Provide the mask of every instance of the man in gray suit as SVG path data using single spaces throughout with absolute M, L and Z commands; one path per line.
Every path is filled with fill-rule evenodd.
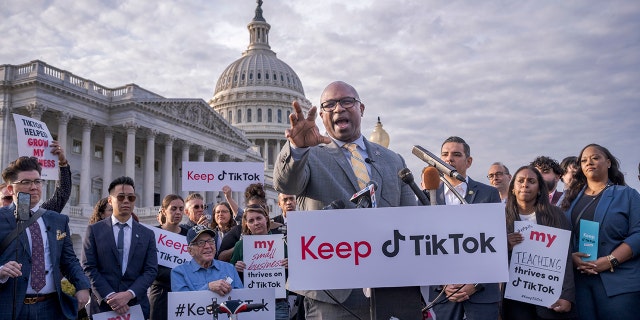
M 498 319 L 500 295 L 499 287 L 497 283 L 487 284 L 452 284 L 445 286 L 431 286 L 429 292 L 429 301 L 436 300 L 442 302 L 435 305 L 433 309 L 437 319 L 456 320 L 463 320 L 466 314 L 466 319 Z M 445 140 L 441 147 L 441 159 L 452 166 L 466 179 L 466 184 L 450 176 L 444 176 L 464 198 L 468 204 L 479 203 L 501 203 L 500 194 L 496 188 L 473 180 L 467 176 L 466 170 L 471 166 L 473 160 L 470 154 L 470 148 L 466 141 L 459 137 L 453 136 Z M 457 205 L 461 203 L 452 190 L 441 183 L 436 193 L 438 205 Z
M 360 125 L 365 106 L 360 100 L 358 92 L 350 85 L 339 80 L 328 85 L 322 93 L 320 115 L 328 136 L 321 135 L 315 123 L 317 108 L 312 106 L 306 118 L 297 102 L 293 102 L 294 113 L 290 115 L 291 127 L 284 132 L 288 140 L 280 152 L 274 170 L 274 186 L 277 191 L 287 194 L 297 195 L 299 210 L 319 210 L 333 201 L 347 199 L 362 188 L 362 178 L 357 177 L 351 163 L 354 157 L 345 145 L 352 143 L 356 144 L 360 157 L 370 179 L 378 183 L 377 200 L 379 207 L 411 206 L 417 203 L 409 186 L 404 184 L 398 177 L 398 172 L 406 167 L 403 157 L 381 146 L 366 140 L 361 133 Z M 306 319 L 352 319 L 351 311 L 363 319 L 370 319 L 369 302 L 361 289 L 346 289 L 323 291 L 300 291 L 304 295 Z M 346 207 L 354 209 L 355 205 L 349 202 Z

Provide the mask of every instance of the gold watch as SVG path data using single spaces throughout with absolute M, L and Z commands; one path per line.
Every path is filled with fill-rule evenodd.
M 614 272 L 614 268 L 618 267 L 619 266 L 619 262 L 616 257 L 612 255 L 608 255 L 607 258 L 609 262 L 610 266 L 610 272 Z

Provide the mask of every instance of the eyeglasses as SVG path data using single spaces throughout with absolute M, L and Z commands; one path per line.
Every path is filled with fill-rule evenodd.
M 135 202 L 135 201 L 137 197 L 136 195 L 132 194 L 127 195 L 123 194 L 119 194 L 115 196 L 118 201 L 121 202 L 125 200 L 125 198 L 130 202 Z
M 208 206 L 206 204 L 202 205 L 197 204 L 192 207 L 197 210 L 202 209 L 204 210 L 208 208 Z
M 15 184 L 23 186 L 31 186 L 31 184 L 34 184 L 36 186 L 41 186 L 44 181 L 43 179 L 36 179 L 32 180 L 28 179 L 24 179 L 22 180 L 13 182 L 13 184 Z
M 487 177 L 489 180 L 493 180 L 494 178 L 498 178 L 504 175 L 506 173 L 502 172 L 497 172 L 489 174 L 488 173 Z
M 230 211 L 228 210 L 216 210 L 215 213 L 230 213 Z
M 336 107 L 338 103 L 345 109 L 348 109 L 354 106 L 356 102 L 361 102 L 357 99 L 352 97 L 346 97 L 341 99 L 333 100 L 328 100 L 322 103 L 321 104 L 321 109 L 324 111 L 328 112 L 332 112 Z
M 200 247 L 204 247 L 206 245 L 204 244 L 208 244 L 212 246 L 216 245 L 215 244 L 215 240 L 214 239 L 211 239 L 207 240 L 202 240 L 194 241 L 190 244 Z

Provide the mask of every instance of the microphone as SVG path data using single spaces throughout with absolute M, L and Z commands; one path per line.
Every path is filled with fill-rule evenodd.
M 366 187 L 356 193 L 351 197 L 350 201 L 356 204 L 356 208 L 373 208 L 377 207 L 377 204 L 375 196 L 375 191 L 379 185 L 374 181 L 369 181 Z
M 365 162 L 368 164 L 371 164 L 375 162 L 375 161 L 369 158 L 365 158 Z
M 422 181 L 425 188 L 429 191 L 430 205 L 438 205 L 436 200 L 437 194 L 436 190 L 438 189 L 440 182 L 440 175 L 437 169 L 432 166 L 428 166 L 423 170 L 422 175 Z
M 329 210 L 340 209 L 344 209 L 346 206 L 343 200 L 340 199 L 332 201 L 329 205 L 328 205 L 322 208 L 322 210 Z
M 430 165 L 435 167 L 437 170 L 445 175 L 455 178 L 463 182 L 466 182 L 465 178 L 460 174 L 458 173 L 456 169 L 439 158 L 427 150 L 417 145 L 413 146 L 412 153 L 419 158 Z
M 398 175 L 403 182 L 408 185 L 409 185 L 412 190 L 417 197 L 421 205 L 428 205 L 428 201 L 425 195 L 416 184 L 414 180 L 413 174 L 411 172 L 408 168 L 404 168 L 398 172 Z

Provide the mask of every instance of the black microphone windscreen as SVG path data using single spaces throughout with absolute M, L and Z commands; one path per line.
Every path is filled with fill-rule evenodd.
M 414 180 L 414 178 L 410 169 L 406 168 L 405 168 L 401 170 L 400 170 L 398 174 L 401 179 L 404 183 L 409 184 L 413 182 Z

